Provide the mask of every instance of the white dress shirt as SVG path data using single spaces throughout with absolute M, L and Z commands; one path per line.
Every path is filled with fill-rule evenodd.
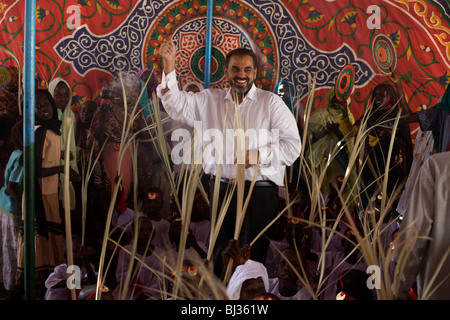
M 205 173 L 216 175 L 218 170 L 218 164 L 221 165 L 221 178 L 236 179 L 236 170 L 235 159 L 240 163 L 244 163 L 245 159 L 243 150 L 259 150 L 260 164 L 245 170 L 245 178 L 249 181 L 253 180 L 256 168 L 260 169 L 255 180 L 271 180 L 279 186 L 284 184 L 285 167 L 291 165 L 299 157 L 301 149 L 301 141 L 296 121 L 290 110 L 279 96 L 271 92 L 257 88 L 254 84 L 239 106 L 233 101 L 230 88 L 222 89 L 212 88 L 196 93 L 180 91 L 175 70 L 167 75 L 163 73 L 162 82 L 157 89 L 157 94 L 169 116 L 175 120 L 180 121 L 194 128 L 194 140 L 201 141 L 198 146 L 202 145 L 202 155 L 196 152 L 193 156 L 194 163 L 202 163 Z M 238 146 L 236 137 L 242 137 L 246 134 L 246 146 L 241 148 L 242 152 L 237 152 Z M 172 135 L 172 140 L 183 142 L 187 136 L 181 135 L 175 131 Z M 171 158 L 176 161 L 176 141 Z M 163 95 L 162 90 L 166 88 L 171 89 Z

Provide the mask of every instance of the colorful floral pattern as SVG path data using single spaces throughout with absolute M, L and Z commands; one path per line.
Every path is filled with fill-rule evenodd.
M 287 80 L 294 86 L 296 99 L 294 106 L 304 108 L 312 78 L 317 74 L 314 110 L 325 106 L 324 98 L 343 66 L 351 63 L 355 69 L 355 87 L 350 108 L 357 119 L 367 107 L 372 90 L 377 84 L 389 80 L 376 67 L 371 50 L 372 39 L 379 33 L 386 33 L 394 43 L 398 58 L 397 71 L 404 80 L 405 93 L 412 110 L 433 106 L 443 94 L 450 78 L 450 4 L 445 0 L 289 0 L 271 1 L 249 0 L 214 1 L 211 72 L 211 87 L 224 87 L 228 85 L 223 70 L 226 52 L 238 46 L 246 46 L 256 50 L 259 60 L 257 86 L 272 91 L 280 80 Z M 72 108 L 76 114 L 83 101 L 97 99 L 99 90 L 107 84 L 118 71 L 123 70 L 135 73 L 144 68 L 152 69 L 161 77 L 161 65 L 159 47 L 163 38 L 172 35 L 179 49 L 177 63 L 180 85 L 193 81 L 203 83 L 205 68 L 205 40 L 207 0 L 67 0 L 63 2 L 54 0 L 37 0 L 36 25 L 36 72 L 42 88 L 58 75 L 71 84 L 74 95 Z M 23 66 L 23 50 L 25 1 L 0 0 L 0 65 L 17 64 L 16 59 Z

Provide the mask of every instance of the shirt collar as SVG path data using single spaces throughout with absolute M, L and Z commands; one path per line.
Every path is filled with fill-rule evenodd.
M 244 102 L 247 99 L 249 99 L 253 101 L 256 101 L 257 99 L 257 89 L 254 83 L 253 83 L 251 88 L 244 98 Z M 233 100 L 231 94 L 231 88 L 228 88 L 228 91 L 225 97 L 225 100 L 230 100 L 228 101 L 233 102 Z

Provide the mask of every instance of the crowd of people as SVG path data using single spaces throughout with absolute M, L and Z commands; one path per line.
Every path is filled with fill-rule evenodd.
M 371 243 L 378 257 L 386 257 L 390 261 L 380 269 L 392 277 L 392 298 L 405 299 L 430 298 L 450 299 L 447 280 L 434 291 L 430 287 L 444 278 L 449 268 L 444 259 L 435 283 L 433 271 L 440 258 L 447 259 L 449 241 L 445 228 L 449 224 L 445 210 L 449 204 L 450 122 L 450 95 L 448 88 L 436 106 L 413 113 L 405 98 L 400 75 L 394 71 L 383 83 L 375 86 L 366 113 L 357 120 L 353 116 L 348 101 L 338 99 L 333 88 L 324 98 L 327 107 L 312 112 L 307 130 L 294 100 L 295 90 L 289 82 L 282 80 L 271 93 L 254 86 L 258 68 L 256 55 L 249 49 L 239 48 L 228 53 L 224 68 L 231 87 L 224 89 L 202 89 L 202 85 L 180 88 L 175 71 L 175 44 L 167 37 L 160 49 L 163 66 L 161 83 L 149 69 L 135 74 L 119 74 L 102 90 L 98 101 L 85 101 L 76 116 L 71 109 L 72 88 L 63 78 L 57 78 L 35 92 L 36 178 L 35 195 L 35 286 L 37 299 L 48 300 L 92 299 L 135 300 L 214 299 L 247 300 L 373 300 L 383 298 L 377 286 L 367 285 L 374 275 L 367 270 L 374 261 L 363 244 Z M 1 228 L 0 276 L 5 299 L 23 299 L 24 284 L 23 165 L 23 118 L 18 100 L 21 75 L 18 68 L 8 67 L 14 80 L 0 88 L 1 170 L 0 208 Z M 242 161 L 228 162 L 227 148 L 213 152 L 214 163 L 204 157 L 198 183 L 192 187 L 186 183 L 188 175 L 197 174 L 193 166 L 170 162 L 170 152 L 176 143 L 170 139 L 173 129 L 192 127 L 201 120 L 202 130 L 248 128 L 278 130 L 278 138 L 255 142 L 248 138 Z M 68 282 L 73 270 L 68 257 L 80 270 L 80 285 L 73 289 Z M 71 242 L 64 226 L 66 212 L 70 212 Z M 413 144 L 410 123 L 419 123 L 419 131 Z M 393 249 L 407 243 L 411 258 Z M 63 182 L 68 176 L 70 180 L 68 193 Z M 64 172 L 64 163 L 70 161 L 69 172 Z M 212 142 L 203 140 L 203 151 Z M 70 122 L 74 128 L 73 134 L 68 136 Z M 431 246 L 426 237 L 434 237 Z M 275 160 L 280 167 L 273 171 Z

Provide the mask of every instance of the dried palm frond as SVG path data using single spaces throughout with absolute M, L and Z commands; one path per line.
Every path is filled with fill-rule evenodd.
M 121 170 L 121 164 L 125 153 L 134 142 L 135 135 L 131 134 L 135 118 L 142 110 L 137 111 L 139 98 L 136 103 L 132 108 L 130 117 L 132 118 L 128 120 L 128 111 L 127 98 L 125 95 L 125 86 L 121 74 L 119 74 L 119 79 L 122 87 L 124 107 L 124 112 L 123 127 L 121 135 L 121 141 L 119 149 L 118 166 L 117 178 L 114 180 L 115 184 L 111 196 L 110 204 L 106 219 L 105 229 L 104 233 L 100 257 L 96 295 L 96 301 L 101 297 L 101 290 L 99 290 L 104 284 L 104 268 L 106 249 L 107 244 L 111 240 L 110 235 L 110 231 L 112 216 L 115 206 L 118 191 L 121 186 L 122 178 L 120 170 Z M 141 91 L 140 96 L 143 95 Z
M 65 220 L 64 225 L 65 223 L 66 241 L 67 263 L 68 266 L 74 265 L 73 256 L 72 235 L 71 218 L 70 207 L 71 209 L 70 200 L 70 193 L 69 189 L 70 183 L 70 148 L 66 148 L 64 155 L 65 162 L 64 163 L 64 205 L 65 213 L 64 211 Z M 68 129 L 65 144 L 67 146 L 73 133 L 74 124 L 71 119 L 72 118 L 68 117 L 63 120 L 67 126 Z M 75 287 L 70 288 L 71 296 L 72 300 L 76 300 L 76 294 Z
M 384 155 L 387 160 L 386 163 L 381 164 L 384 168 L 382 172 L 376 170 L 376 163 L 370 163 L 365 155 L 365 142 L 369 133 L 373 128 L 367 126 L 369 113 L 366 113 L 360 120 L 358 129 L 353 137 L 353 147 L 348 153 L 348 166 L 342 184 L 336 191 L 343 206 L 330 225 L 325 213 L 321 208 L 324 206 L 324 195 L 321 189 L 326 171 L 341 147 L 337 145 L 330 153 L 326 163 L 317 168 L 311 164 L 314 160 L 305 158 L 302 154 L 300 163 L 311 201 L 311 211 L 309 219 L 299 219 L 308 227 L 318 228 L 321 235 L 321 251 L 317 253 L 319 278 L 315 288 L 313 298 L 317 298 L 329 284 L 327 284 L 328 276 L 325 272 L 325 257 L 332 238 L 336 236 L 349 240 L 346 236 L 338 231 L 338 226 L 342 224 L 347 226 L 356 236 L 355 250 L 359 250 L 367 264 L 380 266 L 384 278 L 376 292 L 379 299 L 393 299 L 391 285 L 394 281 L 387 270 L 391 263 L 392 252 L 384 253 L 382 237 L 394 220 L 389 221 L 385 226 L 383 222 L 392 208 L 395 200 L 402 190 L 403 184 L 398 184 L 390 197 L 384 197 L 381 204 L 379 216 L 375 219 L 374 215 L 366 214 L 368 208 L 363 208 L 359 196 L 371 186 L 365 186 L 360 183 L 364 166 L 370 166 L 374 168 L 375 183 L 382 186 L 379 190 L 386 195 L 391 160 L 393 156 L 392 151 L 394 135 L 392 135 L 388 154 Z M 396 269 L 401 272 L 409 252 L 406 251 L 397 256 L 398 261 Z M 308 117 L 311 112 L 305 112 L 304 149 L 308 147 L 308 143 L 305 139 L 308 135 Z M 348 206 L 352 203 L 357 204 L 359 214 L 356 221 Z M 394 120 L 394 124 L 391 128 L 395 132 L 401 116 L 399 112 Z M 357 181 L 350 181 L 349 170 L 355 170 Z M 385 125 L 393 119 L 381 119 L 379 126 Z M 361 223 L 362 231 L 356 223 Z M 311 280 L 307 278 L 305 282 L 307 283 Z M 368 199 L 374 195 L 367 195 Z M 416 240 L 413 236 L 411 241 Z

